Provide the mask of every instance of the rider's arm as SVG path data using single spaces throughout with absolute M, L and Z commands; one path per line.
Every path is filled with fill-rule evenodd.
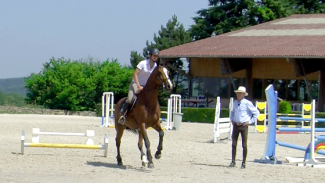
M 138 68 L 136 68 L 133 74 L 133 77 L 136 84 L 139 89 L 140 87 L 140 85 L 138 79 L 138 74 L 140 71 L 140 69 Z

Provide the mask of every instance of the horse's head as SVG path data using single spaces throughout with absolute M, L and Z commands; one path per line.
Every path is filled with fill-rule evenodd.
M 165 66 L 158 64 L 157 68 L 156 69 L 157 74 L 159 82 L 160 85 L 164 84 L 167 90 L 170 91 L 173 89 L 173 85 L 169 77 L 169 72 L 167 68 Z

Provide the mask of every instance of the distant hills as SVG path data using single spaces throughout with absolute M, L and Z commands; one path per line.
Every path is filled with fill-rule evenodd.
M 22 77 L 20 78 L 16 78 L 0 79 L 0 92 L 9 94 L 12 93 L 19 94 L 23 96 L 26 96 L 27 92 L 27 88 L 26 90 L 25 85 L 24 78 Z

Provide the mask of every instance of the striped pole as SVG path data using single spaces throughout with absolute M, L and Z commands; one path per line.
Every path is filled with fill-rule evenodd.
M 278 131 L 281 132 L 310 132 L 312 131 L 311 128 L 287 128 L 281 127 L 283 128 L 278 128 Z M 325 128 L 316 128 L 315 127 L 314 132 L 325 132 Z
M 299 122 L 304 121 L 311 121 L 311 118 L 305 118 L 291 117 L 278 117 L 280 121 L 281 120 L 290 120 L 301 121 Z M 315 122 L 325 122 L 325 118 L 315 118 Z
M 62 144 L 46 143 L 24 143 L 24 147 L 38 147 L 55 148 L 72 148 L 89 149 L 104 149 L 105 146 L 103 145 L 94 145 L 78 144 Z
M 100 149 L 104 150 L 104 157 L 107 157 L 108 151 L 108 147 L 109 139 L 107 134 L 105 134 L 104 139 L 104 145 L 85 144 L 63 144 L 45 143 L 25 143 L 25 133 L 26 132 L 22 131 L 21 136 L 21 152 L 22 156 L 24 153 L 24 147 L 35 147 L 54 148 L 70 148 L 89 149 Z M 71 135 L 74 136 L 76 135 Z M 54 135 L 53 133 L 52 135 Z

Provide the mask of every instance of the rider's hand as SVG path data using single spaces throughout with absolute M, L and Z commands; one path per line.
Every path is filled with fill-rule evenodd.
M 143 90 L 143 87 L 141 86 L 139 86 L 138 89 L 139 92 Z

